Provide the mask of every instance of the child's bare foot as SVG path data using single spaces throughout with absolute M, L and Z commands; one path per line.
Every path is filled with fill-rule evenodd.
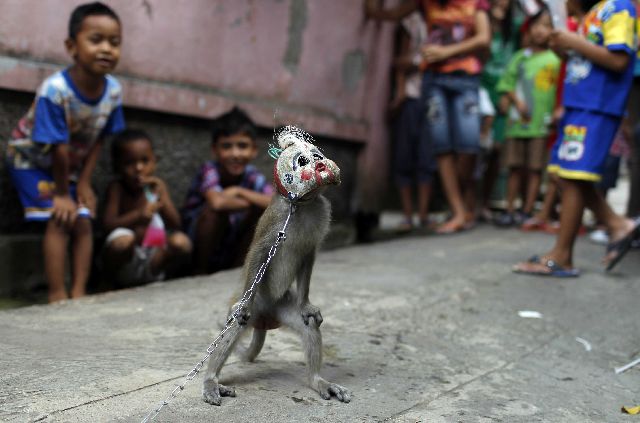
M 64 289 L 60 290 L 50 291 L 48 295 L 48 302 L 50 303 L 54 303 L 60 301 L 66 300 L 69 298 L 65 290 Z
M 71 298 L 73 299 L 80 298 L 86 296 L 86 290 L 83 288 L 73 288 L 71 291 Z
M 464 217 L 462 218 L 453 218 L 449 220 L 441 225 L 436 229 L 436 234 L 451 234 L 465 230 L 466 221 Z

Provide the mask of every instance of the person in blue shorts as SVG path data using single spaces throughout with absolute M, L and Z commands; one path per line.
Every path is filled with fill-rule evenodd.
M 39 88 L 32 106 L 13 131 L 7 147 L 7 167 L 25 211 L 25 220 L 47 222 L 43 241 L 44 267 L 49 290 L 48 299 L 52 302 L 69 298 L 64 283 L 67 245 L 72 240 L 72 275 L 71 298 L 84 296 L 89 275 L 93 244 L 91 218 L 95 216 L 96 198 L 91 187 L 91 179 L 105 137 L 125 129 L 122 107 L 121 85 L 111 75 L 120 57 L 121 27 L 119 18 L 113 10 L 104 4 L 96 2 L 77 6 L 70 16 L 66 48 L 74 63 L 69 67 L 46 78 Z
M 628 251 L 633 240 L 640 232 L 640 222 L 615 214 L 594 185 L 601 180 L 607 154 L 623 118 L 632 81 L 636 48 L 635 24 L 636 20 L 636 6 L 631 0 L 581 0 L 583 15 L 578 33 L 572 33 L 562 30 L 555 30 L 551 37 L 552 47 L 560 54 L 570 53 L 566 72 L 563 104 L 565 109 L 564 115 L 560 123 L 559 138 L 555 145 L 548 169 L 559 177 L 561 193 L 561 211 L 560 228 L 554 247 L 544 254 L 535 256 L 514 266 L 513 272 L 558 277 L 574 277 L 580 274 L 573 264 L 573 250 L 585 207 L 589 207 L 599 221 L 603 222 L 607 228 L 610 240 L 603 262 L 608 270 L 612 269 Z

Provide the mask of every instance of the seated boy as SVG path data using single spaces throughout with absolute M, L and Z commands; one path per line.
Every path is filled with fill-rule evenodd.
M 234 109 L 214 120 L 212 135 L 212 159 L 203 164 L 194 179 L 188 192 L 183 210 L 184 226 L 194 245 L 195 274 L 201 274 L 242 265 L 258 219 L 270 202 L 273 192 L 273 188 L 266 179 L 250 162 L 257 156 L 256 127 L 249 117 L 238 108 Z
M 185 234 L 177 230 L 181 225 L 180 216 L 170 197 L 167 187 L 163 180 L 154 175 L 156 167 L 156 158 L 150 136 L 143 131 L 130 129 L 122 132 L 115 137 L 112 144 L 112 166 L 118 177 L 108 185 L 104 217 L 104 226 L 110 232 L 105 243 L 103 254 L 106 269 L 113 269 L 116 282 L 120 287 L 138 285 L 163 279 L 165 270 L 174 270 L 187 259 L 191 251 L 191 242 Z M 164 232 L 166 227 L 169 231 L 168 237 Z
M 91 187 L 91 180 L 100 152 L 104 137 L 121 131 L 125 127 L 122 106 L 122 91 L 119 83 L 111 74 L 120 58 L 121 28 L 119 17 L 110 7 L 98 2 L 76 6 L 71 14 L 68 25 L 68 37 L 65 42 L 68 53 L 74 63 L 69 67 L 53 74 L 44 80 L 38 89 L 32 106 L 13 131 L 7 147 L 7 167 L 24 209 L 26 220 L 46 222 L 43 244 L 44 269 L 49 291 L 47 299 L 51 302 L 84 296 L 91 263 L 93 239 L 91 218 L 95 215 L 96 198 Z M 65 287 L 65 266 L 69 242 L 71 244 L 72 284 L 70 294 Z

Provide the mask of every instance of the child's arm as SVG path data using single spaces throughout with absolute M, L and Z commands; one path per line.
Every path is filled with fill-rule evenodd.
M 77 216 L 77 207 L 76 203 L 72 198 L 69 192 L 69 157 L 67 144 L 54 144 L 52 154 L 52 171 L 55 184 L 55 190 L 53 196 L 53 204 L 52 217 L 57 224 L 69 227 L 74 223 Z
M 124 227 L 132 229 L 141 224 L 145 225 L 149 223 L 154 212 L 156 212 L 161 205 L 157 202 L 146 202 L 144 207 L 133 209 L 120 215 L 120 207 L 122 199 L 122 188 L 119 182 L 115 181 L 110 184 L 107 190 L 106 202 L 103 221 L 104 227 L 109 232 L 119 227 Z
M 91 186 L 91 179 L 97 163 L 103 143 L 103 139 L 98 139 L 91 148 L 85 160 L 84 165 L 80 173 L 77 186 L 77 190 L 78 202 L 82 205 L 88 207 L 93 216 L 95 214 L 97 203 L 95 194 Z
M 266 194 L 249 189 L 238 186 L 227 188 L 224 192 L 228 194 L 237 198 L 245 200 L 252 205 L 256 206 L 260 208 L 265 209 L 269 204 L 272 198 L 272 194 Z
M 593 63 L 615 72 L 623 72 L 628 66 L 630 59 L 630 55 L 624 51 L 611 51 L 604 46 L 600 46 L 588 41 L 579 34 L 566 31 L 557 30 L 552 32 L 550 39 L 550 43 L 553 48 L 565 53 L 569 50 L 573 50 Z
M 164 181 L 156 176 L 152 176 L 144 179 L 143 183 L 151 186 L 153 191 L 158 195 L 157 205 L 158 203 L 158 210 L 167 228 L 172 229 L 177 229 L 181 227 L 181 218 L 171 198 L 167 187 Z
M 388 9 L 384 9 L 378 0 L 365 0 L 365 14 L 367 18 L 383 20 L 399 21 L 416 10 L 418 6 L 416 1 L 412 0 L 406 0 L 394 7 Z
M 204 196 L 209 207 L 216 211 L 234 211 L 246 209 L 252 204 L 249 201 L 243 198 L 236 196 L 234 190 L 239 187 L 234 186 L 225 189 L 224 191 L 219 192 L 212 189 L 207 191 Z
M 477 10 L 475 17 L 475 31 L 474 35 L 460 42 L 447 45 L 437 45 L 427 44 L 422 49 L 423 56 L 427 63 L 432 63 L 439 62 L 454 56 L 474 53 L 478 51 L 489 47 L 491 40 L 491 34 L 489 18 L 487 12 L 483 10 Z

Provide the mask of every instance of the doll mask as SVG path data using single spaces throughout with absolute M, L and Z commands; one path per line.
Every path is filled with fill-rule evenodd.
M 340 171 L 337 165 L 322 154 L 312 142 L 313 138 L 306 132 L 296 127 L 287 126 L 279 131 L 276 138 L 281 150 L 274 167 L 274 179 L 278 190 L 281 195 L 289 198 L 289 192 L 299 199 L 323 186 L 340 184 Z

